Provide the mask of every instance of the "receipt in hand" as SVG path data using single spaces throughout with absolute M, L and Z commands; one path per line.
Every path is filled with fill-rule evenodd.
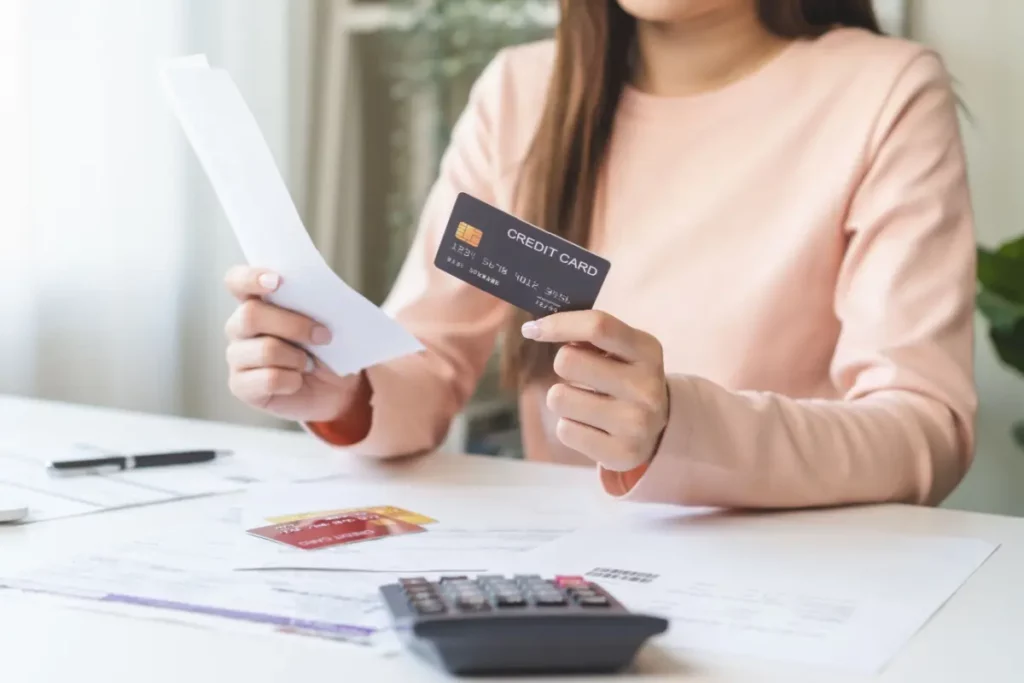
M 423 349 L 419 341 L 389 316 L 340 279 L 325 262 L 306 231 L 256 121 L 227 71 L 211 68 L 203 55 L 172 60 L 163 67 L 163 81 L 167 97 L 222 205 L 248 263 L 272 270 L 282 277 L 281 288 L 266 299 L 279 306 L 302 313 L 328 327 L 334 338 L 326 346 L 310 346 L 307 350 L 338 374 L 348 374 Z

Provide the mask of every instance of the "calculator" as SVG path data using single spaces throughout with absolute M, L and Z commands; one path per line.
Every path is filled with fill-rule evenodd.
M 420 577 L 405 578 L 379 588 L 398 636 L 409 650 L 455 675 L 481 675 L 611 673 L 627 668 L 647 639 L 668 629 L 668 622 L 661 617 L 632 613 L 599 585 L 579 576 L 558 576 L 548 580 L 538 575 L 482 575 L 474 577 L 448 576 L 435 581 Z

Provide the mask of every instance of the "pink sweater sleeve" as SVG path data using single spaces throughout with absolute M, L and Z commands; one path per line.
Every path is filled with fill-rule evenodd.
M 830 372 L 840 398 L 833 400 L 799 400 L 775 394 L 729 391 L 709 381 L 685 376 L 669 376 L 670 420 L 657 453 L 646 467 L 631 473 L 599 472 L 608 492 L 636 500 L 733 507 L 793 507 L 883 501 L 937 504 L 958 484 L 972 460 L 976 400 L 972 369 L 975 248 L 970 202 L 954 97 L 944 67 L 935 55 L 926 54 L 913 61 L 898 80 L 879 119 L 867 166 L 847 211 L 844 258 L 836 284 L 834 311 L 842 327 Z
M 364 436 L 358 423 L 348 430 L 329 425 L 308 425 L 313 433 L 338 445 L 349 445 L 347 441 L 333 436 L 350 430 L 362 438 L 348 448 L 351 452 L 382 457 L 405 455 L 431 450 L 443 441 L 453 416 L 463 407 L 475 388 L 493 350 L 498 331 L 507 314 L 503 302 L 434 268 L 433 260 L 456 197 L 462 191 L 488 202 L 498 204 L 495 194 L 496 155 L 493 149 L 503 83 L 504 57 L 500 54 L 478 79 L 471 92 L 467 106 L 454 127 L 451 140 L 440 164 L 439 174 L 426 199 L 414 241 L 384 308 L 423 343 L 427 350 L 367 369 L 366 373 L 372 392 L 372 418 L 361 408 L 340 419 L 369 420 L 369 431 Z

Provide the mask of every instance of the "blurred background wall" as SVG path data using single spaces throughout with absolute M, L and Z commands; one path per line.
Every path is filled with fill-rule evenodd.
M 958 83 L 958 90 L 971 116 L 961 124 L 967 147 L 979 242 L 991 247 L 1024 232 L 1024 2 L 999 0 L 917 0 L 910 3 L 909 24 L 912 37 L 938 48 Z M 966 481 L 947 503 L 952 506 L 1024 515 L 1024 453 L 1011 440 L 1011 424 L 1024 414 L 1024 380 L 997 362 L 983 324 L 978 323 L 976 376 L 981 400 L 978 422 L 979 443 L 976 463 Z
M 163 58 L 199 51 L 232 70 L 301 202 L 304 156 L 296 142 L 308 128 L 305 116 L 308 81 L 292 53 L 295 28 L 305 20 L 289 0 L 4 0 L 15 73 L 10 74 L 19 102 L 1 126 L 16 144 L 0 157 L 3 199 L 0 203 L 4 274 L 0 307 L 0 391 L 84 403 L 230 420 L 259 421 L 259 417 L 235 404 L 224 387 L 222 324 L 231 307 L 220 286 L 224 269 L 239 260 L 239 252 L 207 183 L 159 91 L 158 67 Z
M 225 269 L 242 258 L 212 191 L 162 99 L 157 75 L 160 59 L 198 52 L 230 70 L 257 117 L 315 242 L 338 273 L 376 302 L 386 296 L 452 124 L 476 75 L 500 46 L 548 36 L 556 18 L 555 2 L 541 0 L 37 0 L 4 0 L 0 7 L 0 207 L 0 392 L 250 424 L 276 423 L 239 405 L 227 392 L 221 329 L 233 306 L 220 284 Z M 993 245 L 1024 230 L 1024 2 L 1013 0 L 875 0 L 887 29 L 935 45 L 944 55 L 973 118 L 964 122 L 981 242 Z M 1024 414 L 1024 381 L 997 362 L 979 319 L 977 378 L 982 398 L 977 465 L 948 505 L 1024 515 L 1024 454 L 1012 442 L 1009 425 Z M 452 430 L 448 446 L 515 457 L 518 449 L 513 404 L 498 392 L 492 371 Z

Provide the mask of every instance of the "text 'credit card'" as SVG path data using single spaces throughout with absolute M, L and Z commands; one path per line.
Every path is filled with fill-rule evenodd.
M 435 259 L 435 266 L 461 280 L 531 313 L 542 316 L 561 311 L 589 309 L 593 307 L 610 268 L 607 260 L 569 241 L 540 229 L 465 193 L 460 193 L 456 201 Z

